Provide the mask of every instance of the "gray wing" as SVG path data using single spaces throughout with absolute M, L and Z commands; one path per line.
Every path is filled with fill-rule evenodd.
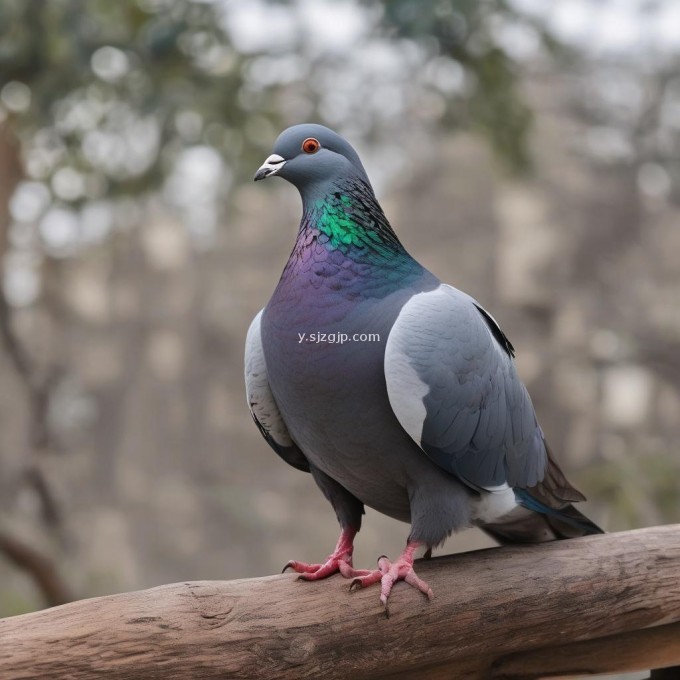
M 260 331 L 260 323 L 262 312 L 261 310 L 252 321 L 247 334 L 245 350 L 245 374 L 246 394 L 251 414 L 256 425 L 267 442 L 280 457 L 295 468 L 306 472 L 310 471 L 309 464 L 305 456 L 292 439 L 274 398 L 268 378 Z
M 434 462 L 475 488 L 491 488 L 505 484 L 515 487 L 532 487 L 544 479 L 547 463 L 546 447 L 529 395 L 518 377 L 512 360 L 513 348 L 494 320 L 473 298 L 443 283 L 435 290 L 413 296 L 403 307 L 388 337 L 385 355 L 385 372 L 388 395 L 393 410 L 404 429 Z

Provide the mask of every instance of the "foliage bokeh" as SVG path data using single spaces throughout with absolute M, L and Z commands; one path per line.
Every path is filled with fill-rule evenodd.
M 678 519 L 680 465 L 677 452 L 680 399 L 677 250 L 680 71 L 677 47 L 604 53 L 594 44 L 565 41 L 553 22 L 555 10 L 533 11 L 530 3 L 506 0 L 394 0 L 371 2 L 126 0 L 1 0 L 0 10 L 0 424 L 0 542 L 11 584 L 0 591 L 0 614 L 20 612 L 50 601 L 191 577 L 231 577 L 266 573 L 300 549 L 322 554 L 333 519 L 306 479 L 278 466 L 252 428 L 241 394 L 241 350 L 248 321 L 266 299 L 290 243 L 297 207 L 284 189 L 254 190 L 248 183 L 281 128 L 307 119 L 325 123 L 348 136 L 359 148 L 399 233 L 438 275 L 478 296 L 498 316 L 519 350 L 518 361 L 551 441 L 591 497 L 596 518 L 611 529 Z M 65 589 L 36 591 L 10 564 L 18 543 L 49 558 Z M 403 538 L 403 529 L 373 517 L 361 534 L 368 547 Z M 668 2 L 641 6 L 640 19 L 664 12 Z M 20 566 L 35 580 L 30 561 Z

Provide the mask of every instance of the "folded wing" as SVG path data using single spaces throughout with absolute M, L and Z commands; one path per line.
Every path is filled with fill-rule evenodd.
M 388 337 L 385 358 L 385 375 L 390 403 L 404 429 L 433 461 L 475 489 L 487 489 L 506 484 L 522 488 L 533 487 L 544 479 L 548 465 L 547 449 L 529 395 L 518 377 L 512 360 L 513 348 L 494 320 L 473 298 L 450 286 L 443 284 L 435 290 L 415 295 L 402 309 Z

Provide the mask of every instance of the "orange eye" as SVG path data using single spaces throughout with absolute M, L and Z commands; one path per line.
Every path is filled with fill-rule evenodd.
M 317 139 L 313 138 L 308 138 L 303 141 L 301 148 L 304 152 L 308 154 L 312 154 L 318 151 L 321 145 Z

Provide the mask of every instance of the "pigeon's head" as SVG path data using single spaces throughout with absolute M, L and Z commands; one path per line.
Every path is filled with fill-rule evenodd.
M 279 176 L 287 180 L 297 187 L 303 195 L 314 187 L 322 186 L 329 181 L 350 176 L 359 177 L 368 183 L 368 179 L 362 164 L 356 152 L 345 139 L 328 128 L 317 124 L 300 124 L 287 129 L 280 134 L 273 147 L 273 152 L 255 174 L 254 180 L 258 181 L 273 176 Z

